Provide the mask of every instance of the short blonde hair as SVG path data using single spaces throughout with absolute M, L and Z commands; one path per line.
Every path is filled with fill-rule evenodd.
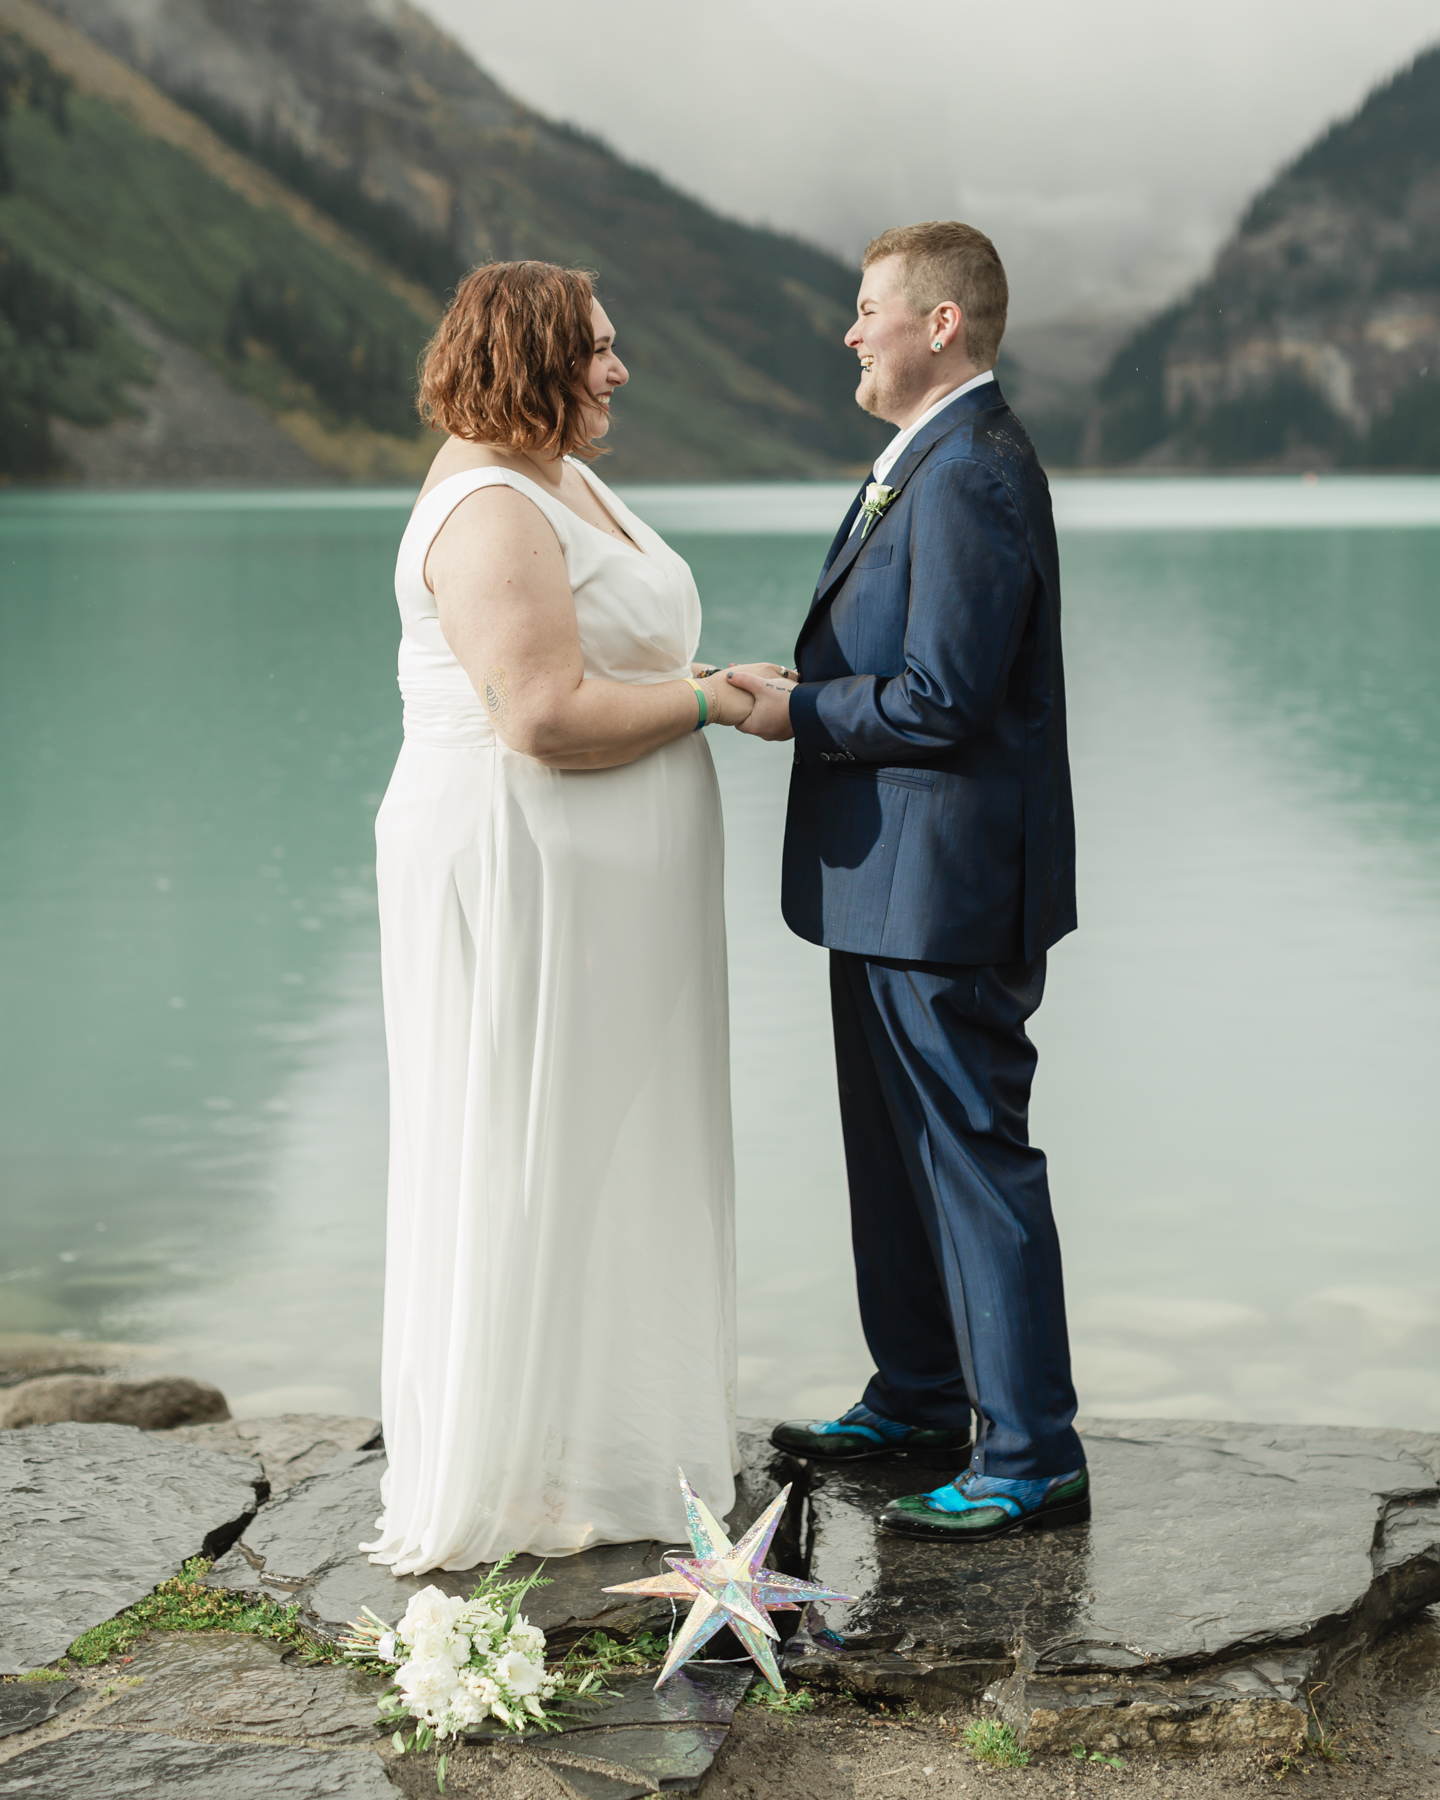
M 947 300 L 960 306 L 963 316 L 969 360 L 985 369 L 994 364 L 1005 329 L 1008 306 L 1008 284 L 1003 265 L 990 238 L 974 227 L 957 221 L 933 221 L 885 230 L 868 244 L 862 260 L 863 269 L 891 255 L 901 258 L 901 287 L 913 312 L 923 315 Z

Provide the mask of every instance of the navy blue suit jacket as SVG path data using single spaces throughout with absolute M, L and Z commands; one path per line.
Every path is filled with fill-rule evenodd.
M 834 541 L 794 654 L 800 678 L 790 708 L 796 746 L 784 851 L 781 909 L 792 931 L 814 943 L 863 955 L 960 964 L 994 964 L 1033 958 L 1075 927 L 1074 824 L 1066 739 L 1058 559 L 1048 484 L 1028 437 L 993 381 L 962 395 L 919 432 L 888 479 L 899 495 L 864 538 L 848 531 L 860 498 Z

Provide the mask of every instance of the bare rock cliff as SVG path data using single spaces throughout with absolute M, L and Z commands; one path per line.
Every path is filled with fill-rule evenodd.
M 1207 279 L 1190 297 L 1136 333 L 1119 351 L 1102 381 L 1086 434 L 1085 461 L 1104 464 L 1299 465 L 1440 466 L 1440 48 L 1426 53 L 1307 150 L 1256 199 Z

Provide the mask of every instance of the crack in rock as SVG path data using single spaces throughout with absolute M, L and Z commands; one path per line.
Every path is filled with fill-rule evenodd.
M 212 1555 L 234 1543 L 260 1508 L 266 1485 L 256 1460 L 177 1443 L 127 1425 L 61 1423 L 0 1433 L 0 1674 L 20 1674 L 55 1661 L 76 1637 L 140 1600 L 197 1554 Z

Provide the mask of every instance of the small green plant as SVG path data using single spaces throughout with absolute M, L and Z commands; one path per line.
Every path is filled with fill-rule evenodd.
M 815 1703 L 813 1695 L 803 1687 L 778 1695 L 767 1681 L 757 1681 L 751 1688 L 747 1696 L 747 1701 L 774 1715 L 790 1717 L 813 1710 Z
M 47 1683 L 64 1681 L 69 1678 L 64 1667 L 36 1669 L 25 1673 L 16 1678 L 20 1683 Z
M 1091 1751 L 1082 1743 L 1071 1744 L 1071 1754 L 1077 1761 L 1103 1764 L 1118 1769 L 1123 1769 L 1126 1765 L 1124 1759 L 1114 1755 L 1107 1755 L 1098 1751 Z
M 1339 1764 L 1348 1759 L 1349 1747 L 1343 1740 L 1343 1734 L 1332 1726 L 1328 1718 L 1322 1718 L 1317 1706 L 1315 1696 L 1327 1683 L 1319 1683 L 1306 1690 L 1307 1705 L 1311 1715 L 1312 1728 L 1308 1736 L 1306 1747 L 1309 1752 L 1333 1764 Z
M 186 1562 L 180 1575 L 159 1585 L 150 1595 L 116 1617 L 85 1632 L 72 1643 L 66 1655 L 71 1663 L 90 1666 L 106 1663 L 112 1656 L 128 1654 L 148 1630 L 217 1630 L 260 1636 L 286 1644 L 306 1663 L 343 1661 L 341 1651 L 321 1645 L 305 1634 L 298 1623 L 298 1607 L 283 1608 L 270 1601 L 251 1602 L 226 1591 L 201 1585 L 212 1564 L 199 1556 Z M 63 1663 L 57 1678 L 64 1678 Z
M 627 1642 L 614 1639 L 603 1631 L 596 1631 L 577 1641 L 565 1658 L 565 1666 L 572 1669 L 595 1669 L 603 1673 L 626 1667 L 650 1667 L 662 1664 L 669 1650 L 669 1640 L 662 1634 L 643 1631 Z
M 1024 1767 L 1030 1763 L 1030 1754 L 1021 1748 L 1012 1729 L 1005 1724 L 992 1720 L 973 1720 L 964 1730 L 964 1743 L 977 1759 L 997 1767 L 1010 1768 Z

